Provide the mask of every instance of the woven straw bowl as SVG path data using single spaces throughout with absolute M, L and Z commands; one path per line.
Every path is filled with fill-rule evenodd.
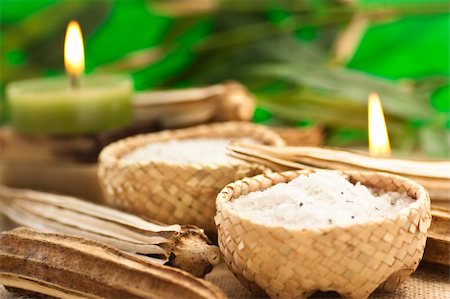
M 253 191 L 265 189 L 278 183 L 287 182 L 302 174 L 309 174 L 314 171 L 291 171 L 293 172 L 275 173 L 247 178 L 230 184 L 223 189 L 217 198 L 217 214 L 215 218 L 218 229 L 219 245 L 225 261 L 242 283 L 254 291 L 262 289 L 272 298 L 300 298 L 305 297 L 316 291 L 335 291 L 345 298 L 366 298 L 378 287 L 392 291 L 416 269 L 423 254 L 426 240 L 426 233 L 431 221 L 429 196 L 423 187 L 412 180 L 386 173 L 349 171 L 342 172 L 353 183 L 358 181 L 367 186 L 389 191 L 407 192 L 415 201 L 393 218 L 385 219 L 363 224 L 357 224 L 345 227 L 330 227 L 321 229 L 299 230 L 263 225 L 242 217 L 235 211 L 230 209 L 229 201 Z
M 115 207 L 148 218 L 166 223 L 194 224 L 215 235 L 216 229 L 214 222 L 216 196 L 225 185 L 238 179 L 259 174 L 266 170 L 263 166 L 248 163 L 203 165 L 197 164 L 183 164 L 160 162 L 154 161 L 143 163 L 124 161 L 120 158 L 134 150 L 150 143 L 178 139 L 201 137 L 225 137 L 233 138 L 248 137 L 267 145 L 281 146 L 285 143 L 276 133 L 264 127 L 242 122 L 226 122 L 199 126 L 190 128 L 136 136 L 121 140 L 108 146 L 101 152 L 99 160 L 99 176 L 106 202 Z

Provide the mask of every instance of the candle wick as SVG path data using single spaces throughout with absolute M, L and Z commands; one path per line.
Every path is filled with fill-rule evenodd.
M 80 76 L 73 75 L 69 75 L 70 86 L 74 89 L 78 89 L 80 86 Z

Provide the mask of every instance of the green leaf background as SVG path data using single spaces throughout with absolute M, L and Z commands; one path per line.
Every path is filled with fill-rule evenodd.
M 47 0 L 0 0 L 0 47 L 1 51 L 0 80 L 2 91 L 8 82 L 31 77 L 60 75 L 64 73 L 62 51 L 65 26 L 69 20 L 76 19 L 80 22 L 85 38 L 87 72 L 123 72 L 132 75 L 136 90 L 180 87 L 214 83 L 221 80 L 234 79 L 246 84 L 258 98 L 258 107 L 254 117 L 255 122 L 304 126 L 320 122 L 327 126 L 327 144 L 342 146 L 365 146 L 367 141 L 366 126 L 366 100 L 370 91 L 380 92 L 386 112 L 392 143 L 397 151 L 437 157 L 449 157 L 450 99 L 450 50 L 450 18 L 448 1 L 434 0 L 377 0 L 351 1 L 345 6 L 339 1 L 316 0 L 312 1 L 255 1 L 241 0 L 211 1 L 213 9 L 201 12 L 195 11 L 195 5 L 172 11 L 168 5 L 175 1 L 115 0 Z M 332 64 L 332 47 L 338 35 L 348 24 L 356 12 L 368 15 L 371 21 L 358 43 L 352 56 L 341 66 Z M 7 121 L 6 108 L 0 108 L 3 123 Z

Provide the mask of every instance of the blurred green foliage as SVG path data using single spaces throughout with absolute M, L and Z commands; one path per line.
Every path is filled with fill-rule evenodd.
M 257 95 L 259 106 L 253 119 L 257 122 L 305 126 L 317 121 L 328 126 L 328 144 L 341 146 L 366 144 L 366 102 L 368 93 L 375 90 L 381 95 L 386 112 L 392 143 L 397 150 L 407 152 L 415 151 L 438 157 L 449 156 L 450 98 L 449 78 L 450 74 L 450 19 L 448 0 L 370 0 L 350 1 L 316 0 L 258 0 L 187 1 L 113 0 L 0 0 L 1 48 L 0 80 L 2 91 L 7 82 L 30 77 L 64 74 L 62 52 L 65 27 L 70 19 L 79 20 L 85 37 L 86 57 L 86 72 L 124 72 L 132 75 L 136 90 L 208 84 L 230 79 L 238 80 L 245 84 Z M 336 60 L 336 50 L 341 34 L 353 26 L 356 15 L 367 21 L 358 36 L 358 30 L 350 32 L 351 39 L 345 43 L 351 50 L 345 59 Z

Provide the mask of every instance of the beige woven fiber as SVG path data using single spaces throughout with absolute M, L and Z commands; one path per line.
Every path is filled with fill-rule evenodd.
M 318 125 L 315 126 L 303 128 L 295 127 L 274 127 L 273 129 L 277 134 L 283 138 L 287 146 L 318 146 L 322 144 L 324 140 L 324 131 L 322 127 Z
M 215 207 L 215 199 L 220 190 L 227 184 L 241 178 L 262 173 L 265 169 L 262 165 L 248 163 L 204 165 L 196 164 L 179 164 L 154 161 L 146 163 L 128 162 L 120 159 L 126 154 L 138 148 L 153 142 L 200 137 L 215 137 L 234 138 L 249 137 L 262 144 L 278 146 L 284 145 L 284 141 L 274 132 L 264 127 L 244 122 L 225 122 L 177 130 L 164 131 L 159 133 L 140 135 L 121 140 L 106 147 L 100 154 L 99 176 L 107 203 L 117 208 L 148 218 L 166 223 L 193 224 L 203 228 L 208 232 L 215 234 L 216 228 L 214 223 Z
M 223 189 L 217 198 L 217 214 L 215 218 L 218 229 L 219 244 L 226 263 L 244 285 L 255 291 L 262 289 L 272 298 L 300 298 L 305 297 L 318 290 L 325 291 L 335 291 L 345 298 L 366 298 L 378 287 L 392 291 L 415 271 L 422 257 L 426 240 L 426 233 L 431 221 L 429 196 L 422 186 L 409 179 L 390 174 L 374 172 L 344 171 L 352 183 L 359 182 L 367 186 L 389 191 L 405 192 L 416 200 L 396 216 L 363 224 L 357 224 L 345 227 L 333 227 L 296 230 L 259 224 L 242 217 L 229 206 L 228 202 L 242 195 L 258 190 L 262 190 L 281 182 L 287 182 L 302 174 L 311 174 L 313 170 L 306 170 L 260 175 L 231 183 Z

